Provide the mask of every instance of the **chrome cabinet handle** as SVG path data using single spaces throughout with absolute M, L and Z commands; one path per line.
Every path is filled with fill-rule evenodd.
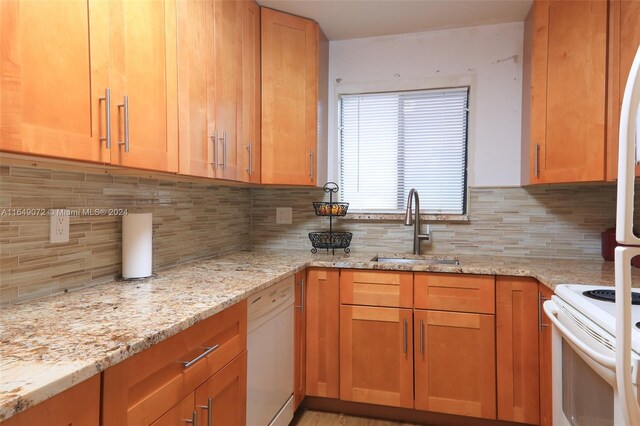
M 222 141 L 223 151 L 223 159 L 222 163 L 217 163 L 221 166 L 222 170 L 226 170 L 226 131 L 223 131 L 223 137 L 218 140 Z
M 192 415 L 192 419 L 183 419 L 184 422 L 192 424 L 193 426 L 197 426 L 198 425 L 197 416 L 197 411 L 193 411 Z
M 129 107 L 128 96 L 124 96 L 123 104 L 118 104 L 118 109 L 124 108 L 124 142 L 119 142 L 119 145 L 125 145 L 125 152 L 129 152 L 130 143 L 129 132 Z
M 247 170 L 247 171 L 250 177 L 253 173 L 252 158 L 253 160 L 253 150 L 252 143 L 250 143 L 247 147 L 249 154 L 249 167 Z
M 403 351 L 406 355 L 407 351 L 407 321 L 405 317 L 403 320 Z
M 539 177 L 539 156 L 540 146 L 537 142 L 536 145 L 536 149 L 534 162 L 535 174 L 536 177 Z
M 296 305 L 296 308 L 300 309 L 303 313 L 304 312 L 305 294 L 305 281 L 303 277 L 298 284 L 299 285 L 301 285 L 301 301 L 300 305 Z
M 538 293 L 538 318 L 539 332 L 542 332 L 543 328 L 546 327 L 550 327 L 550 325 L 548 324 L 544 324 L 543 322 L 542 309 L 543 311 L 542 306 L 545 301 L 549 300 L 551 299 L 543 297 L 539 291 Z
M 218 138 L 218 132 L 216 128 L 214 131 L 214 136 L 212 137 L 212 141 L 214 149 L 214 157 L 212 165 L 214 169 L 217 169 L 218 163 L 218 144 L 217 146 Z
M 99 98 L 99 102 L 105 101 L 105 108 L 106 130 L 104 138 L 100 138 L 100 142 L 106 142 L 106 148 L 111 150 L 111 113 L 110 106 L 111 102 L 110 95 L 110 89 L 106 87 L 105 92 L 105 96 Z
M 212 416 L 212 406 L 213 398 L 209 397 L 211 398 L 208 398 L 207 405 L 200 405 L 199 408 L 206 410 L 207 410 L 207 426 L 211 426 L 213 425 Z
M 423 354 L 424 352 L 424 322 L 422 318 L 420 321 L 420 354 Z
M 313 181 L 314 177 L 314 153 L 312 150 L 310 153 L 310 180 Z
M 182 364 L 184 368 L 188 368 L 202 359 L 217 349 L 218 349 L 219 345 L 220 344 L 216 344 L 215 346 L 205 348 L 207 350 L 190 361 L 182 362 Z

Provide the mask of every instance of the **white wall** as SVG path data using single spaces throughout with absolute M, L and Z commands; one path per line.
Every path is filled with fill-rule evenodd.
M 469 148 L 469 186 L 520 186 L 521 121 L 523 22 L 518 22 L 412 34 L 336 41 L 330 43 L 329 84 L 329 176 L 337 177 L 337 102 L 339 94 L 470 85 Z

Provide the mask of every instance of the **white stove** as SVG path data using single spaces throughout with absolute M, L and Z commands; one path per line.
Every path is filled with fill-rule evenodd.
M 601 300 L 596 297 L 609 297 L 608 293 L 615 294 L 615 287 L 568 284 L 556 286 L 555 292 L 558 297 L 570 305 L 606 332 L 610 336 L 605 336 L 614 343 L 616 332 L 616 306 L 614 300 Z M 633 326 L 632 330 L 633 348 L 634 352 L 640 354 L 640 290 L 632 291 L 634 300 L 638 298 L 638 304 L 632 305 L 632 320 Z M 589 297 L 587 294 L 593 294 Z

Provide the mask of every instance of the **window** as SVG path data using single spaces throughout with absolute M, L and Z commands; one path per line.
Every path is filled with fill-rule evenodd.
M 350 209 L 371 212 L 395 212 L 405 209 L 408 193 L 412 187 L 419 191 L 421 212 L 437 214 L 465 214 L 466 192 L 468 87 L 459 88 L 387 93 L 378 93 L 340 96 L 340 173 L 341 199 L 350 203 Z

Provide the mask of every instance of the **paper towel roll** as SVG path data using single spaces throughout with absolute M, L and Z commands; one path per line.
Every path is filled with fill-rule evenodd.
M 152 275 L 152 213 L 130 213 L 123 216 L 122 223 L 122 275 L 124 279 L 148 277 Z

